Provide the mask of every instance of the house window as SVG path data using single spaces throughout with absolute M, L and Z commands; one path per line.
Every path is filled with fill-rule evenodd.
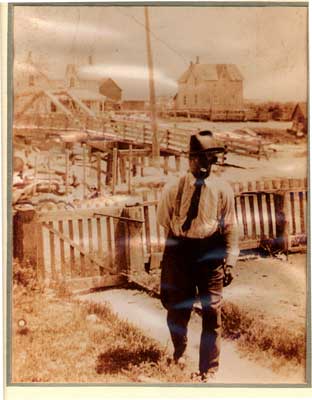
M 70 88 L 71 88 L 75 87 L 75 82 L 74 78 L 70 78 Z
M 187 96 L 184 96 L 183 100 L 183 104 L 186 105 L 187 105 Z
M 198 103 L 198 95 L 196 94 L 195 93 L 194 100 L 195 105 L 199 104 Z
M 51 112 L 56 112 L 57 111 L 56 106 L 54 103 L 51 103 Z
M 30 75 L 29 78 L 29 86 L 34 86 L 35 84 L 34 76 L 32 75 Z

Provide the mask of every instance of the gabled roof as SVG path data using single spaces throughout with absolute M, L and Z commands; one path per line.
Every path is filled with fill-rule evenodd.
M 122 90 L 118 84 L 111 78 L 101 78 L 100 82 L 100 86 L 101 86 L 105 83 L 110 81 L 114 83 L 116 87 L 120 89 L 121 90 Z
M 302 113 L 305 119 L 306 117 L 307 119 L 307 103 L 305 102 L 299 102 L 295 107 L 293 112 L 292 114 L 292 118 L 293 118 L 295 113 L 298 108 L 299 108 Z
M 222 74 L 225 73 L 231 81 L 242 81 L 243 77 L 236 65 L 232 64 L 190 64 L 188 68 L 182 75 L 179 79 L 177 83 L 185 83 L 189 79 L 190 75 L 199 80 L 206 81 L 216 81 L 220 79 Z

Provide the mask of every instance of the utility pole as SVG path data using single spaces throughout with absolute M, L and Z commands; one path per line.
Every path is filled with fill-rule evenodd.
M 158 138 L 157 133 L 156 110 L 156 103 L 154 82 L 154 78 L 153 65 L 151 43 L 150 38 L 149 15 L 147 6 L 144 7 L 145 15 L 146 41 L 147 45 L 148 71 L 149 69 L 149 85 L 151 118 L 152 134 L 152 154 L 153 162 L 155 166 L 159 166 L 160 156 L 160 150 Z

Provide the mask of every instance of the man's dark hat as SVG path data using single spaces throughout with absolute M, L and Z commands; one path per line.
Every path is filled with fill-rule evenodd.
M 207 130 L 203 131 L 201 131 L 196 134 L 191 135 L 190 140 L 189 156 L 190 155 L 195 155 L 203 153 L 220 153 L 225 152 L 225 148 L 219 145 L 215 138 L 213 136 L 212 132 Z

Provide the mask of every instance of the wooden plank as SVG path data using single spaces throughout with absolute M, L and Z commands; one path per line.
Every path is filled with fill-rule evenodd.
M 239 237 L 240 239 L 244 238 L 244 227 L 242 213 L 240 197 L 236 197 L 235 201 L 236 205 L 236 212 L 238 225 L 239 231 Z
M 83 225 L 83 221 L 84 220 L 80 219 L 78 221 L 78 227 L 79 241 L 79 245 L 83 252 L 79 251 L 80 255 L 80 264 L 81 270 L 80 268 L 80 273 L 82 276 L 86 276 L 86 263 L 84 249 L 84 238 Z
M 110 287 L 116 285 L 122 284 L 124 281 L 124 277 L 119 274 L 105 274 L 104 276 L 100 275 L 96 276 L 80 278 L 75 278 L 68 280 L 64 282 L 68 290 L 72 292 L 78 291 L 85 291 L 85 290 L 89 291 L 93 289 L 104 287 Z
M 121 207 L 115 207 L 103 207 L 88 209 L 87 208 L 83 209 L 82 208 L 73 210 L 65 210 L 49 211 L 37 212 L 36 219 L 38 222 L 42 222 L 60 220 L 77 220 L 83 218 L 92 218 L 97 212 L 101 214 L 109 215 L 118 217 L 121 211 Z
M 90 218 L 87 219 L 88 233 L 88 244 L 89 254 L 92 255 L 93 255 L 94 251 L 93 234 L 93 232 L 92 219 Z M 99 270 L 96 264 L 91 260 L 91 274 L 93 275 L 97 275 L 99 271 Z
M 149 207 L 147 206 L 143 206 L 144 223 L 146 239 L 146 249 L 148 254 L 151 254 L 151 233 L 150 224 L 149 211 Z M 147 193 L 145 192 L 143 192 L 143 200 L 144 202 L 148 200 Z
M 267 210 L 268 230 L 268 236 L 269 238 L 273 238 L 273 232 L 272 215 L 272 211 L 271 207 L 270 194 L 265 194 L 265 197 Z
M 252 196 L 248 196 L 250 212 L 251 220 L 251 237 L 254 239 L 256 239 L 257 235 L 256 230 L 256 222 L 255 211 L 254 202 L 256 197 L 253 194 Z
M 244 196 L 245 210 L 247 225 L 247 235 L 250 239 L 252 236 L 252 219 L 251 214 L 250 205 L 249 201 L 250 195 L 246 195 Z
M 247 219 L 246 216 L 245 198 L 245 196 L 242 196 L 244 195 L 240 196 L 240 201 L 242 216 L 243 227 L 244 237 L 248 237 Z
M 62 277 L 64 278 L 66 277 L 66 273 L 65 254 L 65 243 L 63 239 L 61 237 L 60 240 L 60 253 L 61 271 Z M 64 221 L 58 221 L 58 228 L 60 233 L 62 234 L 64 233 L 63 222 Z
M 36 267 L 37 273 L 38 280 L 43 282 L 45 278 L 46 274 L 45 273 L 44 252 L 43 232 L 43 228 L 41 223 L 38 223 L 33 226 L 35 226 L 35 230 L 36 236 L 35 234 L 37 245 L 37 255 L 36 253 L 37 263 Z
M 141 273 L 144 269 L 144 255 L 142 235 L 142 224 L 134 222 L 135 223 L 128 223 L 129 241 L 129 255 L 130 273 L 137 272 Z M 129 218 L 137 219 L 142 218 L 142 207 L 132 207 L 124 210 L 128 214 Z
M 301 231 L 304 233 L 306 233 L 306 217 L 307 211 L 306 206 L 307 208 L 305 193 L 303 192 L 299 192 L 300 209 L 301 223 Z
M 74 246 L 70 244 L 73 242 L 74 237 L 73 220 L 69 220 L 68 223 L 69 236 L 70 242 L 69 240 L 70 248 L 70 271 L 71 277 L 74 277 L 76 275 L 75 256 Z
M 258 194 L 257 195 L 257 199 L 259 211 L 260 230 L 260 237 L 262 240 L 265 236 L 264 225 L 263 211 L 262 198 L 262 194 L 260 193 Z
M 117 156 L 118 158 L 118 152 L 117 148 L 114 148 L 113 151 L 113 156 L 112 173 L 112 194 L 114 194 L 116 193 L 117 177 L 117 163 L 118 161 Z
M 101 196 L 102 192 L 101 172 L 101 153 L 99 152 L 96 153 L 97 165 L 97 189 L 100 196 Z
M 255 222 L 256 238 L 260 238 L 261 236 L 261 231 L 260 222 L 259 211 L 258 198 L 256 194 L 253 196 L 254 204 L 254 216 Z
M 131 194 L 132 192 L 132 171 L 133 167 L 132 150 L 132 145 L 130 145 L 129 148 L 128 169 L 128 193 Z
M 290 207 L 291 225 L 290 223 L 291 234 L 295 235 L 296 233 L 295 213 L 294 195 L 294 192 L 290 192 L 289 194 L 290 198 Z
M 102 257 L 103 255 L 103 240 L 102 235 L 101 222 L 101 218 L 96 218 L 97 233 L 98 243 L 98 251 L 99 257 Z
M 52 280 L 57 280 L 57 277 L 55 265 L 55 249 L 54 232 L 50 229 L 52 228 L 53 230 L 53 222 L 49 222 L 48 224 L 49 228 L 49 234 L 50 252 L 51 268 L 51 272 Z
M 113 256 L 112 239 L 113 241 L 112 235 L 111 222 L 111 218 L 108 217 L 104 220 L 106 220 L 106 227 L 107 237 L 108 255 L 108 260 L 109 268 L 112 268 L 113 264 Z
M 157 214 L 157 205 L 156 205 L 153 207 L 155 212 L 155 223 L 156 227 L 157 243 L 157 249 L 156 249 L 158 252 L 161 251 L 161 237 L 160 226 L 157 222 L 156 218 Z M 158 205 L 157 192 L 155 189 L 153 192 L 155 200 L 157 203 Z

